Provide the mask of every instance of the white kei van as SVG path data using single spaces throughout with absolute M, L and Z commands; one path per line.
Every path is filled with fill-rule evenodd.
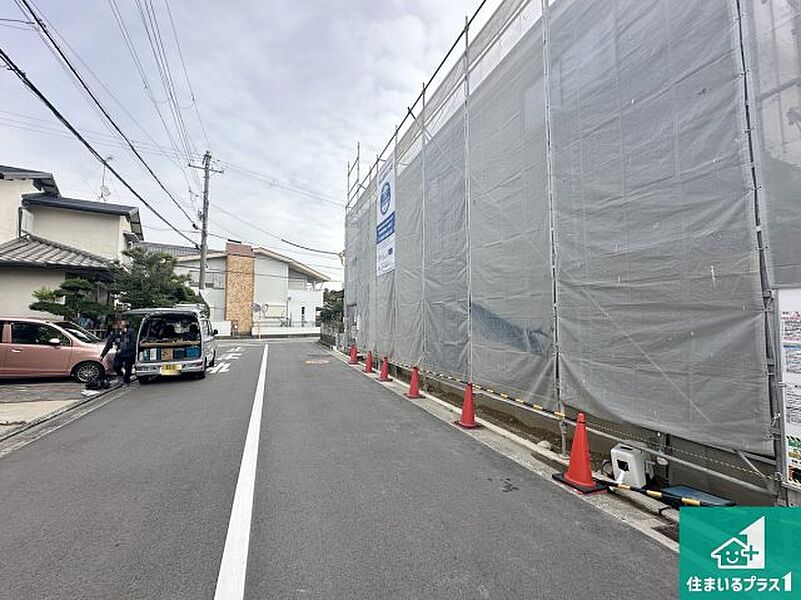
M 129 311 L 125 314 L 136 317 L 141 315 L 142 319 L 138 332 L 135 370 L 139 383 L 148 383 L 160 376 L 171 376 L 192 375 L 204 379 L 206 369 L 214 365 L 216 358 L 216 333 L 209 320 L 200 310 L 191 308 L 148 308 Z

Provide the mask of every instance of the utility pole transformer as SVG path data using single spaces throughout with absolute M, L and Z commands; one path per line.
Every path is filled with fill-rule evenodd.
M 202 295 L 202 290 L 205 289 L 206 279 L 206 269 L 208 229 L 209 195 L 209 181 L 211 172 L 221 173 L 224 171 L 211 168 L 211 154 L 208 149 L 203 156 L 202 166 L 188 164 L 193 168 L 202 168 L 204 171 L 204 180 L 201 231 L 200 261 L 199 280 L 199 291 Z

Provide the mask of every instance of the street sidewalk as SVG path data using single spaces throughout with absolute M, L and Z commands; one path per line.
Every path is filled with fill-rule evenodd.
M 59 379 L 0 380 L 0 440 L 70 409 L 87 400 L 119 387 L 114 383 L 110 389 L 91 394 L 82 394 L 85 386 L 74 381 Z

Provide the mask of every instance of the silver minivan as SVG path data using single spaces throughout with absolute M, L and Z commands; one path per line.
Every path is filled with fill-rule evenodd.
M 150 308 L 127 311 L 127 315 L 143 317 L 138 330 L 135 370 L 138 380 L 142 383 L 149 383 L 157 377 L 162 376 L 172 377 L 187 374 L 201 378 L 205 377 L 206 369 L 214 365 L 216 358 L 216 345 L 215 336 L 218 332 L 213 329 L 210 321 L 199 308 Z

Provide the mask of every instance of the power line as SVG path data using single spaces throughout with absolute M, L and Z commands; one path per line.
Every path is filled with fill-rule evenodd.
M 196 114 L 199 123 L 206 143 L 207 147 L 210 145 L 206 129 L 200 114 L 199 108 L 186 66 L 177 32 L 171 10 L 169 4 L 169 0 L 165 0 L 165 4 L 170 23 L 178 51 L 178 53 L 184 74 Z
M 0 122 L 0 127 L 7 127 L 62 137 L 73 138 L 70 134 L 63 131 L 11 119 L 7 119 L 8 123 Z M 317 256 L 321 254 L 328 256 L 333 260 L 339 259 L 339 253 L 311 248 L 307 246 L 290 241 L 274 233 L 258 228 L 259 231 L 293 247 L 309 251 L 295 253 Z M 118 147 L 124 147 L 116 138 L 97 132 L 85 132 L 84 136 L 101 144 L 112 144 Z M 228 233 L 226 236 L 213 233 L 208 234 L 213 237 L 228 240 L 242 238 L 239 234 L 230 230 L 214 219 L 209 220 L 216 227 Z M 162 147 L 156 147 L 152 149 L 145 147 L 142 151 L 164 156 L 169 155 L 170 150 Z M 0 113 L 17 114 L 25 118 L 49 123 L 49 121 L 10 111 L 0 110 Z M 223 209 L 219 210 L 234 219 L 240 220 L 237 216 Z M 194 233 L 194 230 L 180 230 L 185 233 Z M 250 226 L 254 225 L 244 222 Z
M 173 196 L 138 151 L 131 141 L 124 133 L 111 116 L 102 104 L 63 51 L 42 20 L 33 8 L 28 0 L 19 0 L 27 9 L 38 25 L 40 29 L 44 34 L 72 73 L 89 95 L 94 103 L 100 110 L 108 121 L 125 141 L 133 153 L 145 167 L 150 174 L 157 183 L 195 228 L 197 227 L 194 221 L 179 202 Z
M 20 20 L 14 19 L 0 19 L 0 27 L 5 27 L 10 29 L 14 29 L 26 31 L 35 31 L 35 24 L 29 21 Z
M 335 256 L 339 256 L 339 253 L 327 250 L 323 250 L 309 247 L 295 243 L 286 239 L 281 236 L 264 229 L 242 218 L 235 214 L 224 209 L 219 206 L 215 206 L 216 209 L 230 217 L 262 233 L 278 240 L 286 244 L 307 250 L 316 253 Z
M 259 246 L 259 244 L 251 240 L 245 240 L 239 236 L 231 237 L 233 234 L 226 236 L 215 233 L 209 231 L 208 236 L 227 241 L 233 241 L 242 243 L 246 243 L 252 246 Z M 317 263 L 305 262 L 305 260 L 297 260 L 305 265 L 327 269 L 337 269 L 342 270 L 344 267 L 340 265 L 325 265 Z M 291 252 L 295 254 L 304 254 L 312 256 L 319 259 L 324 259 L 328 257 L 324 256 L 320 256 L 312 252 L 300 252 L 293 250 Z M 145 228 L 150 230 L 163 232 L 170 231 L 169 229 L 146 225 Z M 338 256 L 331 256 L 329 260 L 339 260 Z M 187 233 L 193 233 L 192 231 L 186 230 L 181 230 Z M 210 252 L 217 252 L 220 250 L 210 250 Z
M 344 209 L 344 204 L 336 201 L 318 192 L 296 185 L 282 182 L 278 179 L 274 177 L 256 172 L 252 170 L 226 162 L 220 161 L 221 164 L 230 170 L 252 178 L 266 182 L 271 186 L 279 188 L 312 199 L 329 203 Z
M 143 85 L 146 96 L 154 108 L 161 124 L 167 136 L 168 141 L 177 156 L 184 156 L 187 162 L 191 160 L 191 157 L 184 155 L 178 147 L 174 137 L 167 123 L 150 86 L 145 69 L 140 58 L 133 40 L 122 13 L 117 4 L 116 0 L 108 0 L 113 16 L 125 45 L 132 60 Z M 192 171 L 191 174 L 196 187 L 201 187 L 196 172 Z M 189 177 L 186 173 L 186 167 L 182 167 L 182 172 L 190 186 Z
M 109 88 L 103 82 L 76 50 L 47 17 L 36 4 L 33 0 L 31 0 L 31 4 L 38 10 L 43 20 L 47 23 L 48 27 L 65 45 L 91 76 L 100 86 L 111 99 L 152 144 L 159 145 L 137 119 L 129 112 L 125 106 Z M 168 156 L 172 163 L 175 164 L 190 185 L 185 169 L 173 156 Z M 21 12 L 27 16 L 23 7 L 18 0 L 14 0 Z M 85 98 L 86 93 L 73 81 L 73 82 Z M 58 57 L 48 45 L 48 47 L 58 61 Z M 104 124 L 111 133 L 114 133 L 105 122 Z M 103 118 L 93 105 L 94 110 Z M 142 142 L 137 142 L 137 145 L 141 147 Z M 36 28 L 36 24 L 30 21 L 30 23 Z M 180 153 L 176 152 L 177 156 L 180 157 Z M 38 31 L 41 38 L 42 32 Z M 59 64 L 64 68 L 59 59 Z
M 156 59 L 156 63 L 173 117 L 179 137 L 187 153 L 188 159 L 192 154 L 197 152 L 196 147 L 190 135 L 183 119 L 166 50 L 161 33 L 157 15 L 151 0 L 142 0 L 145 9 L 144 14 L 148 18 L 144 21 L 146 30 L 149 22 L 148 39 Z M 140 0 L 137 0 L 137 5 L 140 9 L 140 15 L 142 15 Z
M 24 83 L 26 87 L 38 97 L 65 127 L 85 146 L 94 157 L 102 164 L 145 206 L 180 236 L 196 246 L 195 242 L 190 237 L 186 236 L 140 195 L 102 156 L 59 111 L 27 76 L 5 52 L 1 47 L 0 56 L 14 74 Z
M 197 152 L 194 144 L 183 120 L 175 89 L 167 55 L 159 28 L 157 15 L 150 0 L 136 0 L 137 8 L 146 32 L 149 45 L 155 61 L 156 66 L 175 125 L 179 140 L 184 149 L 188 160 L 191 161 L 192 154 Z
M 39 12 L 42 19 L 47 25 L 50 31 L 54 32 L 101 87 L 150 141 L 154 145 L 158 146 L 157 142 L 149 135 L 147 131 L 126 108 L 114 94 L 93 71 L 76 50 L 32 0 L 30 0 L 31 5 Z M 47 43 L 47 39 L 41 30 L 37 30 L 45 45 L 68 76 L 75 87 L 97 114 L 116 142 L 121 139 L 105 120 L 103 114 L 94 103 L 85 90 L 72 76 L 68 68 L 64 65 L 56 51 Z M 165 155 L 181 170 L 183 177 L 187 178 L 186 172 L 173 156 Z M 25 6 L 18 0 L 14 0 L 22 13 L 27 17 Z M 120 146 L 133 154 L 125 144 L 120 141 Z M 144 142 L 137 142 L 138 146 Z M 180 157 L 180 152 L 175 153 Z
M 280 240 L 289 245 L 306 250 L 317 253 L 336 256 L 339 257 L 340 253 L 329 251 L 321 250 L 309 247 L 289 241 L 283 238 Z
M 282 275 L 271 274 L 267 273 L 256 273 L 255 271 L 226 269 L 207 269 L 207 273 L 230 274 L 237 274 L 252 275 L 256 277 L 273 278 L 286 280 L 289 278 Z M 200 266 L 189 265 L 178 263 L 175 268 L 181 268 L 193 271 L 200 271 Z M 326 281 L 341 282 L 341 280 L 327 280 L 320 283 L 325 283 Z M 328 276 L 324 272 L 319 274 Z
M 46 134 L 56 135 L 62 137 L 72 138 L 72 136 L 53 125 L 52 120 L 42 119 L 13 111 L 9 111 L 0 109 L 0 113 L 19 117 L 13 118 L 0 116 L 0 126 L 26 130 Z M 92 139 L 100 144 L 109 145 L 123 149 L 127 149 L 126 145 L 116 136 L 110 134 L 82 128 L 82 132 L 88 139 Z M 181 156 L 169 148 L 137 140 L 132 140 L 137 146 L 141 152 L 174 159 Z

